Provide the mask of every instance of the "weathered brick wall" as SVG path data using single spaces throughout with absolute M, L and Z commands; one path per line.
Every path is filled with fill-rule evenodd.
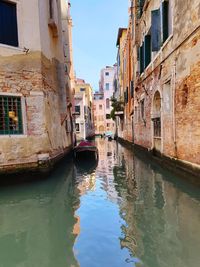
M 143 75 L 138 78 L 136 74 L 134 106 L 134 111 L 138 110 L 142 98 L 145 102 L 145 109 L 144 122 L 141 118 L 141 111 L 134 113 L 134 137 L 135 143 L 150 149 L 154 147 L 152 122 L 153 98 L 156 91 L 160 91 L 161 101 L 161 143 L 160 150 L 163 154 L 193 163 L 200 164 L 200 118 L 199 114 L 200 100 L 199 92 L 200 84 L 200 26 L 199 14 L 200 10 L 200 4 L 197 0 L 192 2 L 188 0 L 183 2 L 177 0 L 173 2 L 173 11 L 174 17 L 173 34 L 158 53 L 156 57 L 146 69 Z M 138 30 L 140 39 L 145 31 L 150 25 L 150 12 L 152 8 L 158 8 L 159 2 L 155 0 L 150 2 L 149 6 L 143 18 L 146 22 L 145 28 L 143 23 L 139 24 Z
M 19 94 L 22 96 L 23 108 L 23 113 L 24 135 L 18 136 L 0 136 L 0 165 L 30 162 L 37 161 L 39 153 L 40 154 L 48 153 L 51 157 L 63 152 L 63 150 L 71 145 L 71 139 L 70 134 L 66 134 L 65 124 L 61 125 L 61 114 L 68 111 L 65 108 L 66 104 L 62 104 L 62 102 L 66 102 L 65 93 L 63 98 L 61 97 L 63 90 L 61 87 L 62 80 L 58 81 L 61 71 L 56 73 L 54 64 L 45 58 L 38 52 L 25 55 L 20 55 L 9 57 L 0 57 L 0 92 L 6 93 Z M 60 68 L 62 69 L 62 64 L 60 64 Z

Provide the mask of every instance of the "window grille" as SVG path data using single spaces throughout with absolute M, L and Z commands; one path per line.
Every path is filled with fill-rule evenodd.
M 23 134 L 22 114 L 21 103 L 21 99 L 20 97 L 8 96 L 0 96 L 0 135 L 8 135 L 19 134 Z

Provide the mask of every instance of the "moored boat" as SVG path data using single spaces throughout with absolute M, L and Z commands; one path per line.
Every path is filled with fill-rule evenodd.
M 98 158 L 98 150 L 95 144 L 91 142 L 87 141 L 81 141 L 74 149 L 74 157 L 77 159 L 82 159 L 86 160 L 89 159 L 93 159 L 97 160 Z

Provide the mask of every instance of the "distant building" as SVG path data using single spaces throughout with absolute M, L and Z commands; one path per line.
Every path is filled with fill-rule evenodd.
M 59 1 L 53 0 L 47 1 L 31 0 L 27 1 L 21 0 L 12 0 L 10 1 L 0 1 L 0 16 L 1 20 L 0 35 L 0 149 L 0 170 L 5 169 L 25 168 L 42 166 L 42 163 L 47 163 L 63 155 L 70 150 L 72 143 L 72 122 L 71 111 L 72 91 L 71 76 L 73 72 L 73 63 L 69 69 L 68 59 L 72 64 L 72 59 L 68 49 L 71 45 L 69 18 L 69 5 L 68 1 L 60 0 Z
M 92 88 L 90 84 L 85 82 L 83 79 L 76 79 L 75 82 L 75 114 L 74 112 L 75 118 L 75 124 L 77 140 L 81 140 L 95 136 L 94 135 L 94 131 L 93 110 L 92 104 L 93 100 L 93 93 Z
M 111 97 L 113 97 L 114 89 L 114 83 L 117 69 L 117 65 L 113 65 L 115 66 L 107 66 L 101 70 L 100 76 L 99 87 L 99 92 L 96 92 L 95 95 L 94 102 L 94 106 L 96 106 L 95 115 L 95 119 L 96 129 L 97 133 L 114 134 L 115 130 L 115 122 L 110 118 L 110 114 L 112 109 L 111 102 Z
M 102 92 L 96 92 L 94 95 L 93 107 L 94 115 L 95 133 L 96 134 L 104 134 L 105 132 L 106 127 L 105 126 L 105 118 L 104 95 Z

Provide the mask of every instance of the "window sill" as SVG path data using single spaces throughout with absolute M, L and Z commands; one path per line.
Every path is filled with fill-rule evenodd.
M 3 48 L 15 50 L 21 52 L 25 51 L 24 50 L 23 48 L 13 46 L 4 44 L 2 43 L 0 43 L 0 49 L 2 47 Z
M 150 64 L 154 64 L 157 59 L 160 55 L 161 53 L 165 48 L 171 39 L 172 39 L 173 35 L 172 33 L 166 40 L 161 47 L 159 51 L 158 50 L 155 56 L 151 62 Z
M 154 140 L 155 139 L 161 140 L 161 137 L 154 136 Z
M 23 134 L 15 134 L 11 135 L 7 134 L 3 135 L 4 134 L 0 135 L 0 139 L 3 138 L 27 138 L 28 136 L 29 135 Z

